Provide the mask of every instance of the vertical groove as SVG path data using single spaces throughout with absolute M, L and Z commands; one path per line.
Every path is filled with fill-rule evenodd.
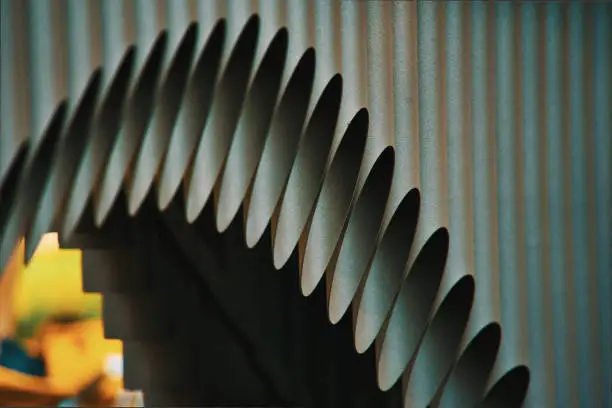
M 568 285 L 572 289 L 576 308 L 566 315 L 575 317 L 575 325 L 572 321 L 563 336 L 570 340 L 565 353 L 566 357 L 558 363 L 567 365 L 560 372 L 560 376 L 565 376 L 557 381 L 557 401 L 560 406 L 575 406 L 578 402 L 567 393 L 571 390 L 574 397 L 576 393 L 571 384 L 577 384 L 580 406 L 594 406 L 593 393 L 594 380 L 592 372 L 601 372 L 597 369 L 592 371 L 590 367 L 596 367 L 600 363 L 591 356 L 591 334 L 589 329 L 592 322 L 589 304 L 589 286 L 588 271 L 594 269 L 588 255 L 589 237 L 588 206 L 589 198 L 587 188 L 587 156 L 585 144 L 588 140 L 584 132 L 585 103 L 584 92 L 584 68 L 586 54 L 583 45 L 584 40 L 583 7 L 579 4 L 571 4 L 568 11 L 569 19 L 567 23 L 569 40 L 568 61 L 562 65 L 569 67 L 569 74 L 564 82 L 568 85 L 569 114 L 564 115 L 569 123 L 569 162 L 570 178 L 564 175 L 564 179 L 570 182 L 565 201 L 571 206 L 568 212 L 571 223 L 566 223 L 571 229 L 571 240 L 565 247 L 570 248 L 573 256 L 572 270 L 573 276 Z M 578 370 L 584 375 L 570 377 L 572 372 L 571 367 L 577 365 Z M 572 308 L 571 297 L 565 304 Z
M 198 10 L 197 18 L 202 28 L 199 38 L 199 48 L 201 49 L 205 42 L 209 34 L 209 31 L 214 27 L 215 23 L 221 14 L 218 9 L 218 5 L 216 1 L 208 0 L 197 0 Z
M 549 224 L 550 248 L 549 252 L 552 292 L 552 314 L 553 334 L 556 340 L 553 349 L 555 365 L 555 382 L 559 383 L 559 376 L 564 372 L 565 356 L 567 351 L 566 338 L 567 324 L 565 306 L 566 302 L 571 302 L 572 294 L 568 291 L 567 284 L 566 251 L 570 248 L 565 248 L 565 212 L 563 147 L 563 127 L 562 80 L 560 67 L 562 63 L 562 14 L 561 6 L 557 4 L 547 4 L 545 27 L 546 31 L 546 122 L 548 192 L 549 197 L 547 213 Z M 564 397 L 558 393 L 563 391 L 551 384 L 539 384 L 540 380 L 534 377 L 534 387 L 553 388 L 556 398 Z
M 286 73 L 288 76 L 293 71 L 304 51 L 313 45 L 310 41 L 309 31 L 311 27 L 304 21 L 308 18 L 305 9 L 308 4 L 299 0 L 285 0 L 280 2 L 284 7 L 283 24 L 291 28 L 289 31 L 289 44 L 287 60 Z
M 517 192 L 515 208 L 516 237 L 517 279 L 519 288 L 525 288 L 528 284 L 528 277 L 525 270 L 526 255 L 525 232 L 525 225 L 521 221 L 525 218 L 524 207 L 522 203 L 522 181 L 524 177 L 524 159 L 521 153 L 524 149 L 523 129 L 521 119 L 523 111 L 521 82 L 522 84 L 522 44 L 520 40 L 520 34 L 523 28 L 522 14 L 519 7 L 515 9 L 515 36 L 512 49 L 514 58 L 512 67 L 514 74 L 512 81 L 515 91 L 512 105 L 514 110 L 515 132 L 513 139 L 515 144 L 514 161 L 515 170 L 514 181 L 515 192 Z M 520 326 L 521 334 L 518 346 L 521 354 L 522 362 L 526 364 L 528 360 L 528 317 L 527 294 L 525 290 L 519 289 L 519 296 L 517 300 L 517 316 Z
M 167 13 L 168 17 L 167 25 L 170 32 L 170 42 L 177 45 L 183 38 L 186 28 L 190 21 L 189 15 L 188 0 L 166 0 Z
M 362 45 L 366 39 L 364 34 L 366 30 L 363 24 L 363 15 L 366 4 L 346 2 L 340 2 L 339 17 L 340 32 L 339 37 L 341 45 L 340 50 L 340 60 L 338 66 L 341 70 L 343 77 L 343 101 L 338 122 L 342 124 L 348 124 L 358 110 L 368 105 L 367 100 L 369 87 L 363 86 L 367 74 L 365 71 L 367 67 L 368 49 Z
M 51 69 L 53 81 L 53 87 L 55 103 L 68 97 L 68 74 L 67 70 L 68 58 L 68 47 L 66 46 L 67 32 L 67 18 L 66 14 L 67 0 L 56 0 L 51 9 L 51 22 L 52 28 L 50 35 L 52 42 L 52 50 L 54 57 Z
M 261 38 L 262 43 L 267 47 L 275 34 L 281 27 L 281 14 L 280 2 L 277 0 L 259 0 L 258 12 L 262 20 L 267 23 L 262 25 Z
M 323 0 L 317 0 L 309 3 L 313 13 L 314 19 L 314 46 L 317 53 L 314 89 L 318 92 L 322 91 L 333 76 L 339 71 L 340 59 L 334 52 L 334 42 L 340 39 L 336 30 L 338 27 L 334 23 L 336 18 L 335 14 L 339 11 L 339 7 L 336 7 L 336 3 Z M 336 134 L 334 138 L 334 144 L 332 148 L 333 153 L 337 147 L 345 129 L 346 124 L 340 122 L 336 130 Z
M 319 57 L 317 60 L 317 77 L 319 77 L 325 82 L 335 74 L 338 70 L 333 44 L 335 40 L 334 25 L 334 16 L 336 9 L 331 2 L 324 0 L 315 0 L 314 5 L 315 31 L 315 48 Z M 323 87 L 324 83 L 318 85 Z
M 470 188 L 472 173 L 470 159 L 471 144 L 466 130 L 468 111 L 465 94 L 467 78 L 466 58 L 463 57 L 467 47 L 464 37 L 467 10 L 464 4 L 457 2 L 450 2 L 445 5 L 445 29 L 446 45 L 445 49 L 446 69 L 444 74 L 446 83 L 446 132 L 447 138 L 446 155 L 448 159 L 448 165 L 449 237 L 449 252 L 447 260 L 447 275 L 451 269 L 454 275 L 449 283 L 454 284 L 456 280 L 466 274 L 474 274 L 473 244 L 474 238 L 471 211 L 473 204 L 473 198 Z M 464 337 L 468 341 L 490 321 L 476 316 L 471 319 L 474 325 L 471 329 L 470 336 Z M 474 291 L 479 292 L 484 290 L 477 285 Z
M 310 47 L 315 45 L 314 34 L 314 20 L 311 3 L 298 0 L 287 0 L 287 7 L 288 25 L 292 28 L 290 37 L 295 36 L 297 42 L 296 46 L 303 44 L 306 47 Z M 296 30 L 292 29 L 296 26 Z
M 14 51 L 14 63 L 12 71 L 13 76 L 12 80 L 19 92 L 15 92 L 14 99 L 15 138 L 21 141 L 28 140 L 33 131 L 32 124 L 32 109 L 31 107 L 34 103 L 31 97 L 32 93 L 30 80 L 33 63 L 31 59 L 31 51 L 29 51 L 32 47 L 28 33 L 28 8 L 27 2 L 11 0 L 11 22 L 9 26 L 12 26 L 12 47 Z M 27 50 L 24 52 L 17 52 L 17 50 Z M 37 140 L 34 136 L 32 140 Z
M 135 6 L 136 0 L 124 0 L 123 7 L 123 14 L 124 16 L 122 20 L 123 24 L 123 30 L 124 34 L 125 42 L 128 46 L 137 43 L 137 37 L 135 23 L 136 23 Z M 139 62 L 138 55 L 136 57 L 136 61 Z M 138 63 L 137 66 L 141 66 Z
M 582 21 L 582 37 L 584 42 L 583 53 L 584 62 L 581 66 L 583 75 L 580 82 L 583 87 L 582 94 L 583 105 L 579 108 L 584 117 L 582 121 L 585 152 L 587 156 L 585 162 L 584 175 L 587 182 L 585 186 L 586 200 L 586 214 L 582 216 L 586 223 L 585 229 L 587 242 L 585 244 L 588 260 L 588 271 L 596 271 L 597 247 L 596 238 L 597 220 L 595 216 L 595 183 L 591 182 L 595 179 L 595 149 L 595 141 L 593 129 L 593 84 L 594 78 L 590 75 L 585 75 L 586 72 L 592 72 L 594 60 L 594 30 L 592 24 L 586 24 Z M 585 265 L 580 265 L 580 271 L 573 271 L 575 281 L 577 273 L 589 281 L 578 285 L 586 289 L 588 296 L 588 300 L 584 306 L 588 311 L 588 322 L 586 326 L 590 332 L 590 341 L 587 345 L 592 364 L 587 366 L 591 373 L 591 394 L 583 396 L 580 383 L 576 379 L 578 403 L 584 400 L 596 401 L 602 399 L 602 391 L 598 380 L 605 370 L 602 364 L 599 344 L 601 340 L 601 329 L 598 317 L 598 306 L 599 300 L 597 279 L 591 279 L 592 273 L 584 273 Z M 585 6 L 582 12 L 582 18 L 594 17 L 595 6 Z M 576 360 L 581 358 L 583 352 L 577 351 L 574 355 L 574 367 L 579 367 Z M 585 382 L 583 384 L 587 389 L 590 385 Z M 611 389 L 612 384 L 605 388 Z M 576 341 L 572 346 L 576 348 Z M 571 142 L 570 136 L 567 143 Z M 567 174 L 568 180 L 571 174 Z M 576 299 L 577 304 L 581 301 Z M 575 332 L 576 325 L 573 328 Z
M 535 372 L 541 372 L 546 369 L 546 345 L 551 341 L 546 305 L 549 298 L 546 294 L 549 290 L 545 276 L 547 272 L 542 259 L 545 250 L 542 234 L 542 218 L 546 215 L 542 210 L 541 172 L 543 152 L 540 151 L 540 122 L 542 118 L 538 96 L 543 79 L 538 68 L 538 45 L 541 41 L 538 28 L 540 5 L 524 4 L 521 9 L 522 13 L 522 85 L 522 104 L 523 169 L 524 212 L 525 254 L 525 272 L 527 276 L 527 306 L 529 310 L 528 319 L 528 338 L 530 365 Z
M 253 7 L 253 0 L 228 0 L 222 3 L 225 3 L 228 24 L 227 37 L 227 43 L 231 46 L 233 46 L 244 25 L 254 11 Z
M 103 50 L 102 25 L 102 18 L 100 18 L 101 10 L 101 0 L 90 0 L 88 10 L 88 29 L 90 33 L 89 37 L 90 41 L 91 62 L 93 69 L 99 66 L 104 66 L 103 58 L 104 54 Z M 110 67 L 105 67 L 106 72 Z
M 135 0 L 136 34 L 137 42 L 141 51 L 137 53 L 138 62 L 138 66 L 142 66 L 146 59 L 151 46 L 157 37 L 158 31 L 156 24 L 157 17 L 156 8 L 151 6 L 151 0 Z M 80 0 L 72 0 L 77 2 Z
M 14 16 L 12 6 L 12 1 L 2 1 L 0 4 L 0 50 L 1 54 L 0 61 L 0 114 L 2 119 L 0 122 L 0 135 L 2 143 L 2 149 L 0 149 L 0 180 L 2 180 L 20 143 L 21 139 L 16 127 L 17 99 L 14 88 L 15 81 L 13 68 L 15 59 L 14 54 L 13 31 Z
M 339 72 L 342 64 L 340 55 L 335 52 L 336 42 L 341 41 L 341 34 L 339 25 L 337 23 L 341 10 L 339 2 L 330 2 L 326 0 L 316 0 L 310 3 L 314 17 L 314 47 L 317 53 L 314 89 L 316 93 L 321 92 L 329 82 L 331 78 Z M 341 104 L 340 109 L 339 119 L 335 127 L 330 153 L 328 157 L 327 167 L 329 168 L 347 128 L 355 112 L 347 112 L 345 104 Z M 349 119 L 345 122 L 341 122 L 342 119 Z M 360 86 L 365 86 L 365 82 Z M 345 99 L 343 95 L 342 100 Z
M 548 165 L 548 155 L 549 147 L 546 135 L 548 131 L 549 125 L 546 115 L 548 106 L 547 93 L 547 46 L 548 42 L 546 22 L 548 11 L 546 5 L 542 5 L 539 10 L 538 29 L 540 40 L 538 44 L 538 64 L 539 68 L 538 75 L 542 78 L 538 87 L 538 110 L 540 114 L 539 133 L 540 164 L 539 171 L 540 192 L 542 197 L 540 209 L 541 219 L 542 250 L 541 254 L 543 266 L 540 273 L 543 277 L 547 288 L 544 298 L 543 312 L 546 322 L 546 327 L 550 334 L 551 338 L 554 338 L 554 323 L 551 317 L 553 313 L 553 290 L 552 279 L 554 279 L 554 272 L 551 268 L 550 253 L 551 243 L 548 211 L 550 200 Z M 536 388 L 530 387 L 531 392 L 527 397 L 528 405 L 537 406 L 543 403 L 553 403 L 554 393 L 548 388 L 555 380 L 548 379 L 547 381 L 539 380 L 539 391 L 535 392 Z M 552 345 L 544 348 L 542 359 L 543 365 L 541 369 L 551 372 L 554 370 L 554 349 Z
M 29 12 L 28 26 L 29 30 L 30 66 L 38 68 L 32 70 L 29 75 L 30 80 L 32 135 L 33 143 L 36 144 L 46 125 L 47 120 L 55 107 L 55 102 L 53 80 L 53 55 L 50 0 L 29 0 L 28 4 Z M 47 69 L 42 69 L 37 67 L 47 67 Z
M 525 333 L 522 325 L 520 309 L 523 303 L 521 297 L 521 276 L 523 272 L 519 267 L 519 260 L 517 222 L 516 159 L 516 130 L 515 81 L 516 77 L 515 66 L 515 41 L 516 18 L 514 6 L 509 3 L 496 3 L 494 15 L 495 21 L 495 120 L 497 187 L 499 258 L 499 265 L 501 313 L 501 322 L 505 338 L 501 350 L 502 356 L 516 361 L 525 360 L 525 351 L 522 346 Z
M 393 73 L 392 69 L 393 63 L 392 57 L 393 43 L 393 37 L 385 34 L 387 29 L 386 25 L 391 19 L 392 3 L 388 2 L 373 1 L 366 4 L 367 12 L 367 24 L 366 28 L 368 53 L 367 58 L 368 80 L 368 104 L 371 124 L 369 137 L 364 156 L 363 163 L 367 172 L 382 151 L 388 146 L 394 146 L 393 109 L 393 104 L 388 102 L 392 100 L 393 90 Z
M 590 83 L 592 100 L 587 102 L 587 106 L 592 106 L 593 118 L 592 133 L 594 137 L 593 155 L 594 159 L 594 173 L 595 209 L 596 230 L 595 234 L 596 250 L 594 276 L 589 276 L 590 280 L 597 281 L 598 303 L 597 307 L 599 318 L 595 323 L 601 328 L 599 333 L 602 371 L 600 379 L 600 389 L 603 395 L 598 399 L 604 407 L 612 407 L 612 348 L 609 341 L 612 337 L 612 272 L 612 212 L 612 143 L 612 76 L 612 5 L 600 3 L 593 7 L 594 31 L 593 67 L 585 76 L 594 78 Z
M 474 270 L 475 278 L 480 290 L 476 290 L 475 308 L 471 319 L 499 321 L 500 317 L 500 292 L 498 262 L 495 250 L 497 246 L 496 221 L 493 197 L 495 184 L 494 167 L 489 168 L 494 161 L 494 152 L 492 148 L 492 139 L 490 131 L 491 121 L 489 114 L 490 105 L 488 100 L 490 96 L 491 72 L 489 65 L 490 58 L 488 40 L 491 36 L 490 25 L 488 17 L 490 6 L 484 3 L 475 2 L 470 4 L 471 44 L 471 87 L 470 91 L 472 150 L 471 156 L 473 163 L 473 196 L 475 217 L 473 221 L 474 235 Z M 502 361 L 500 370 L 507 369 L 510 363 Z M 479 307 L 479 303 L 489 307 Z
M 462 5 L 458 3 L 450 3 L 445 5 L 446 17 L 446 28 L 445 32 L 446 38 L 446 70 L 445 74 L 446 88 L 446 121 L 448 169 L 449 179 L 449 189 L 448 193 L 450 205 L 449 218 L 449 265 L 454 265 L 465 270 L 465 265 L 459 265 L 466 260 L 464 254 L 468 252 L 465 246 L 468 242 L 465 235 L 466 229 L 464 222 L 467 221 L 465 216 L 467 204 L 463 184 L 467 177 L 466 170 L 463 160 L 465 156 L 464 149 L 468 148 L 463 140 L 463 97 L 461 87 L 462 83 L 463 67 L 461 59 L 462 45 Z
M 102 27 L 103 55 L 105 70 L 105 81 L 109 81 L 117 68 L 123 56 L 127 44 L 124 43 L 123 4 L 123 0 L 116 0 L 112 1 L 102 1 L 100 10 L 101 16 L 103 22 Z
M 168 29 L 169 27 L 168 14 L 167 16 L 168 11 L 167 4 L 166 0 L 150 0 L 148 3 L 149 7 L 155 9 L 155 14 L 156 20 L 155 20 L 155 25 L 158 30 L 162 28 Z M 178 40 L 177 36 L 172 37 L 170 32 L 169 35 L 169 48 L 173 51 L 177 45 L 176 42 Z M 173 44 L 172 40 L 176 40 Z
M 439 73 L 440 65 L 438 55 L 440 38 L 438 17 L 441 3 L 435 2 L 419 1 L 417 5 L 418 9 L 418 40 L 419 100 L 420 104 L 419 115 L 420 143 L 420 177 L 422 192 L 421 214 L 416 235 L 416 243 L 423 242 L 430 237 L 438 226 L 448 225 L 448 215 L 446 195 L 447 187 L 447 172 L 445 168 L 446 154 L 440 155 L 443 150 L 445 136 L 440 129 L 440 108 L 439 103 L 440 77 Z
M 89 20 L 89 7 L 90 3 L 82 0 L 68 0 L 67 8 L 66 12 L 68 16 L 67 21 L 68 26 L 67 30 L 66 47 L 68 49 L 69 61 L 68 65 L 69 85 L 69 96 L 72 101 L 76 101 L 82 93 L 85 86 L 93 69 L 92 60 L 90 50 L 90 40 L 88 24 Z
M 413 188 L 418 187 L 420 176 L 419 153 L 418 120 L 418 96 L 416 34 L 416 2 L 393 2 L 392 18 L 394 41 L 393 90 L 394 114 L 394 146 L 396 150 L 396 162 L 391 195 L 387 208 L 386 224 L 404 196 Z

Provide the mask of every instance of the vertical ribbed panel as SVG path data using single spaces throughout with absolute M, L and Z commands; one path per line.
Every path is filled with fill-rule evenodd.
M 1 0 L 1 125 L 0 182 L 4 177 L 20 140 L 39 140 L 58 103 L 66 97 L 74 111 L 94 69 L 102 67 L 105 93 L 130 45 L 137 44 L 136 70 L 141 71 L 160 30 L 168 28 L 169 40 L 160 77 L 164 77 L 191 20 L 200 22 L 195 62 L 219 18 L 227 18 L 227 36 L 220 71 L 224 68 L 250 14 L 260 12 L 261 28 L 250 82 L 279 27 L 288 27 L 289 45 L 282 83 L 283 89 L 307 47 L 315 46 L 316 71 L 309 113 L 336 72 L 343 74 L 342 105 L 331 151 L 340 151 L 342 137 L 361 106 L 369 109 L 369 134 L 360 185 L 385 146 L 395 147 L 395 171 L 385 218 L 385 226 L 407 192 L 419 187 L 421 199 L 418 227 L 404 275 L 409 275 L 425 245 L 439 227 L 449 229 L 449 249 L 438 295 L 428 316 L 441 322 L 467 299 L 456 300 L 455 308 L 442 304 L 472 275 L 475 282 L 473 307 L 459 348 L 460 352 L 489 322 L 501 323 L 501 346 L 487 387 L 492 387 L 512 368 L 525 363 L 531 371 L 526 407 L 612 407 L 612 169 L 612 3 L 471 3 L 422 1 L 360 2 L 249 0 L 218 1 L 210 0 L 127 0 L 99 1 Z M 407 402 L 425 402 L 436 385 L 420 370 L 404 378 Z M 410 297 L 423 281 L 404 286 L 393 307 L 409 309 Z M 404 370 L 406 361 L 380 363 L 387 379 Z M 422 350 L 434 350 L 437 339 L 425 336 Z M 386 335 L 410 329 L 391 322 Z M 131 165 L 130 158 L 117 157 L 122 171 Z M 384 356 L 385 343 L 377 338 L 377 352 Z

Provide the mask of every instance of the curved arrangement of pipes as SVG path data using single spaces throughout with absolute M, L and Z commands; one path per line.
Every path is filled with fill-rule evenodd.
M 252 249 L 270 231 L 273 265 L 280 270 L 298 250 L 301 293 L 308 297 L 319 284 L 326 286 L 328 318 L 333 325 L 352 313 L 355 348 L 359 354 L 375 347 L 378 387 L 387 391 L 403 378 L 405 406 L 521 406 L 526 394 L 528 406 L 611 406 L 605 385 L 610 383 L 609 317 L 610 215 L 610 137 L 611 75 L 610 5 L 497 5 L 424 2 L 361 2 L 326 3 L 260 1 L 258 7 L 247 2 L 159 2 L 158 8 L 137 0 L 133 2 L 63 2 L 65 10 L 44 1 L 2 2 L 2 154 L 6 159 L 0 173 L 0 266 L 5 264 L 19 239 L 25 235 L 27 256 L 31 256 L 41 235 L 56 230 L 67 243 L 87 217 L 100 229 L 120 202 L 126 201 L 126 215 L 137 216 L 146 202 L 162 213 L 171 207 L 174 221 L 194 224 L 211 199 L 217 232 L 224 232 L 242 213 L 245 242 Z M 565 155 L 571 155 L 571 187 L 563 191 Z M 568 112 L 570 152 L 564 144 L 563 112 Z M 571 194 L 578 194 L 570 210 L 557 207 Z M 538 163 L 543 142 L 548 153 L 545 170 Z M 571 246 L 573 266 L 566 265 L 563 251 Z M 547 189 L 547 209 L 541 209 L 540 189 Z M 567 236 L 564 217 L 569 214 L 574 237 Z M 587 166 L 596 187 L 585 187 Z M 595 223 L 585 227 L 588 211 L 593 210 Z M 553 65 L 568 57 L 566 72 Z M 12 144 L 12 135 L 31 135 Z M 544 128 L 547 141 L 534 134 Z M 495 35 L 495 49 L 486 33 Z M 572 319 L 555 315 L 569 311 Z

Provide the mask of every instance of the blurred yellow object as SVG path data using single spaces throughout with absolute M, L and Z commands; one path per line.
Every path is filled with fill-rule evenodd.
M 57 234 L 46 234 L 39 244 L 32 260 L 23 270 L 14 290 L 14 315 L 20 327 L 31 325 L 35 326 L 47 316 L 55 314 L 78 314 L 98 318 L 101 314 L 101 297 L 97 294 L 87 294 L 82 291 L 81 250 L 68 250 L 59 248 Z
M 0 341 L 13 335 L 16 327 L 15 310 L 15 293 L 18 286 L 18 278 L 20 277 L 23 266 L 24 250 L 23 240 L 14 252 L 6 268 L 0 276 Z
M 85 385 L 89 384 L 105 372 L 105 365 L 107 354 L 121 352 L 121 342 L 104 339 L 102 321 L 98 319 L 64 324 L 52 323 L 43 325 L 41 332 L 36 337 L 39 343 L 39 350 L 45 362 L 47 374 L 50 380 L 57 383 L 62 387 L 67 387 L 71 386 L 76 393 Z
M 122 356 L 122 342 L 104 338 L 101 316 L 101 295 L 83 293 L 81 275 L 81 251 L 59 249 L 57 234 L 47 234 L 40 243 L 32 260 L 26 268 L 23 264 L 23 242 L 19 245 L 0 281 L 0 339 L 14 337 L 16 324 L 34 320 L 33 327 L 34 336 L 21 340 L 30 356 L 41 356 L 45 363 L 46 377 L 31 376 L 0 366 L 0 406 L 56 406 L 63 400 L 78 396 L 80 406 L 111 406 L 122 387 L 121 374 L 113 376 L 105 373 L 108 356 Z M 52 318 L 66 314 L 77 318 L 67 322 Z M 98 316 L 87 320 L 81 320 L 83 315 Z
M 0 366 L 0 406 L 57 406 L 61 401 L 69 398 L 73 395 L 70 390 L 58 388 L 50 382 L 47 378 L 41 377 L 35 377 L 20 373 Z
M 97 319 L 67 323 L 50 321 L 42 325 L 35 338 L 28 342 L 28 352 L 34 355 L 40 354 L 44 360 L 47 373 L 47 377 L 33 377 L 10 370 L 0 368 L 0 406 L 30 406 L 53 405 L 71 397 L 79 396 L 79 406 L 111 406 L 122 387 L 121 378 L 112 378 L 105 374 L 105 362 L 109 354 L 120 354 L 122 350 L 121 342 L 104 340 L 102 320 Z

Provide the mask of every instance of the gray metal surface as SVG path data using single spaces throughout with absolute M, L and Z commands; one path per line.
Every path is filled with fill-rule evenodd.
M 520 406 L 522 392 L 528 407 L 612 407 L 612 3 L 356 2 L 249 0 L 156 1 L 2 0 L 0 187 L 0 265 L 4 265 L 19 237 L 25 234 L 30 254 L 42 233 L 54 229 L 69 239 L 92 201 L 94 222 L 102 225 L 117 199 L 125 200 L 133 215 L 152 193 L 160 210 L 184 193 L 185 221 L 194 222 L 208 201 L 214 197 L 217 229 L 225 230 L 243 207 L 247 245 L 254 247 L 271 224 L 274 266 L 281 268 L 298 247 L 302 292 L 308 296 L 321 281 L 328 286 L 330 321 L 353 312 L 356 350 L 376 349 L 378 384 L 383 390 L 402 380 L 406 406 L 472 406 L 488 396 L 484 406 Z M 27 160 L 17 158 L 24 143 L 29 147 Z

